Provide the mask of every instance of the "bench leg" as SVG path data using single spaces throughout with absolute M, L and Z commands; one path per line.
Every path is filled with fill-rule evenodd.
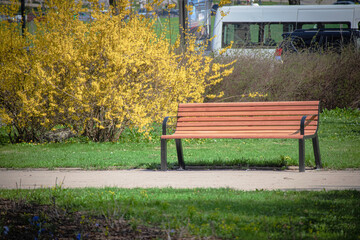
M 183 150 L 182 146 L 181 139 L 175 139 L 176 146 L 178 159 L 178 163 L 180 167 L 180 169 L 181 169 L 185 170 L 185 166 L 183 154 Z
M 299 172 L 305 172 L 305 140 L 303 139 L 299 139 Z
M 316 134 L 316 137 L 312 138 L 314 154 L 315 158 L 316 168 L 318 169 L 322 168 L 321 159 L 320 153 L 319 144 L 318 136 Z
M 162 171 L 166 171 L 167 169 L 167 140 L 165 139 L 161 139 L 161 169 Z

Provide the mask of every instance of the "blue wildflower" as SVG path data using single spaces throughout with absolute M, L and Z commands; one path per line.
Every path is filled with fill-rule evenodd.
M 9 231 L 9 227 L 7 226 L 2 227 L 4 228 L 4 235 L 7 235 Z

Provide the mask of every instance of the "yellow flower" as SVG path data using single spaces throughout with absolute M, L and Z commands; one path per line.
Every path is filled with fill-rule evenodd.
M 176 4 L 169 4 L 168 7 L 168 9 L 172 9 L 176 7 Z

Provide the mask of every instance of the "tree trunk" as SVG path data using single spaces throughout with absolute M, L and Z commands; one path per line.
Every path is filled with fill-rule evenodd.
M 118 15 L 119 13 L 117 5 L 117 0 L 109 0 L 110 7 L 111 5 L 113 8 L 113 13 L 114 15 Z
M 25 0 L 21 0 L 21 8 L 20 8 L 22 20 L 22 34 L 24 37 L 24 34 L 26 26 L 25 11 Z

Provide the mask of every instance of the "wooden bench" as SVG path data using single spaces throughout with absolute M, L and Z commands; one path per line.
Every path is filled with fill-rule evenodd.
M 182 146 L 181 139 L 220 138 L 242 139 L 259 138 L 282 139 L 299 139 L 299 172 L 305 172 L 305 138 L 312 138 L 316 167 L 321 168 L 321 164 L 319 144 L 317 132 L 319 123 L 319 101 L 290 101 L 288 102 L 249 102 L 227 103 L 199 103 L 179 104 L 176 127 L 175 132 L 171 135 L 167 135 L 167 122 L 170 117 L 164 117 L 161 141 L 161 170 L 167 171 L 167 140 L 175 138 L 179 167 L 185 170 L 185 165 Z

